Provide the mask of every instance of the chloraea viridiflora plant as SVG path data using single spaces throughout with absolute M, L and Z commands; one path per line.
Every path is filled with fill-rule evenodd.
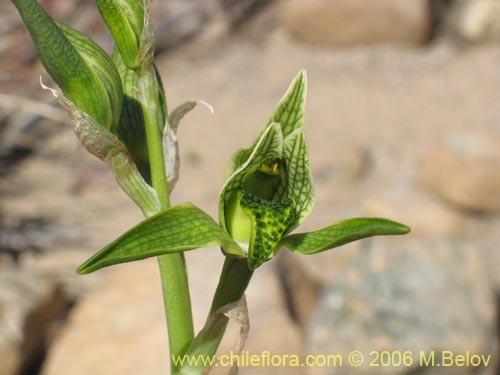
M 303 126 L 306 89 L 306 74 L 301 70 L 268 120 L 264 122 L 251 145 L 235 152 L 226 165 L 224 182 L 219 199 L 219 224 L 194 204 L 185 202 L 171 207 L 169 195 L 177 181 L 179 165 L 176 131 L 182 117 L 198 103 L 187 102 L 168 113 L 162 82 L 154 64 L 154 35 L 146 5 L 142 0 L 96 0 L 97 6 L 115 41 L 116 47 L 111 58 L 96 43 L 80 32 L 51 18 L 35 0 L 12 0 L 29 30 L 43 65 L 62 91 L 50 90 L 69 113 L 71 122 L 77 136 L 88 151 L 105 162 L 113 172 L 118 183 L 143 212 L 146 219 L 98 252 L 78 268 L 78 274 L 86 274 L 111 265 L 157 256 L 161 275 L 171 357 L 209 355 L 215 353 L 224 333 L 229 318 L 220 312 L 241 299 L 254 271 L 284 248 L 300 254 L 314 254 L 360 239 L 377 235 L 395 235 L 409 233 L 409 227 L 389 220 L 378 218 L 358 218 L 342 221 L 314 232 L 291 234 L 311 212 L 315 199 L 313 182 Z M 195 337 L 193 326 L 189 292 L 183 251 L 220 245 L 225 261 L 205 326 Z M 185 365 L 171 360 L 172 374 L 199 374 L 205 369 L 203 363 Z

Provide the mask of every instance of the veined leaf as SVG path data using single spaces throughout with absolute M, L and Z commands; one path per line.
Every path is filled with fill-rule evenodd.
M 410 233 L 410 228 L 402 224 L 387 219 L 379 218 L 355 218 L 342 221 L 317 231 L 296 234 L 288 236 L 282 239 L 279 246 L 287 248 L 297 253 L 306 254 L 313 254 L 321 252 L 364 238 L 380 235 L 400 235 Z
M 219 245 L 227 252 L 236 255 L 244 256 L 240 248 L 222 228 L 206 213 L 191 203 L 184 203 L 170 208 L 145 220 L 94 255 L 77 269 L 78 274 L 87 274 L 104 267 L 116 264 L 144 259 L 150 257 L 180 252 L 198 248 Z

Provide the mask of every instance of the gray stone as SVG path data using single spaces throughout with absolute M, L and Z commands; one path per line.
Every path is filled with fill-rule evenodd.
M 390 44 L 395 45 L 420 45 L 426 41 L 429 36 L 430 21 L 427 1 L 423 0 L 314 0 L 295 0 L 283 2 L 283 23 L 286 29 L 299 40 L 314 44 L 333 47 L 344 46 Z
M 282 250 L 276 260 L 281 280 L 286 291 L 289 307 L 293 316 L 303 331 L 305 331 L 322 293 L 325 287 L 329 285 L 337 273 L 350 264 L 356 256 L 356 254 L 360 249 L 359 243 L 352 243 L 337 249 L 310 256 L 295 254 L 285 249 Z
M 421 172 L 423 183 L 438 194 L 442 198 L 460 208 L 480 211 L 493 212 L 500 210 L 500 151 L 500 140 L 490 134 L 476 133 L 462 133 L 449 136 L 443 143 L 435 147 L 428 153 L 423 162 Z
M 439 374 L 495 374 L 497 358 L 496 315 L 496 301 L 491 290 L 476 248 L 440 241 L 419 240 L 409 236 L 401 239 L 377 240 L 372 247 L 360 253 L 358 259 L 343 271 L 337 274 L 314 313 L 309 328 L 306 351 L 316 354 L 341 354 L 346 362 L 348 353 L 358 349 L 365 357 L 364 363 L 358 367 L 349 366 L 311 369 L 311 374 L 380 374 L 380 368 L 368 366 L 375 357 L 369 351 L 412 351 L 414 367 L 388 367 L 383 369 L 386 374 L 408 374 L 417 369 L 419 374 L 436 374 L 436 368 L 419 366 L 420 353 L 435 352 L 437 362 L 441 353 L 446 350 L 465 355 L 467 351 L 476 354 L 492 355 L 488 368 L 452 367 L 440 370 Z
M 444 202 L 435 199 L 431 196 L 423 191 L 412 186 L 405 186 L 404 190 L 390 189 L 376 198 L 370 198 L 365 200 L 362 204 L 362 216 L 379 217 L 385 217 L 409 225 L 412 229 L 412 235 L 441 238 L 446 237 L 446 238 L 458 236 L 463 234 L 464 222 L 462 215 Z
M 500 40 L 500 1 L 496 0 L 460 0 L 455 3 L 449 19 L 450 28 L 455 34 L 463 40 L 472 43 L 490 42 Z
M 63 318 L 67 308 L 67 301 L 63 292 L 57 284 L 47 279 L 13 269 L 2 267 L 0 273 L 0 374 L 11 375 L 23 373 L 33 368 L 42 357 L 53 331 L 59 320 Z

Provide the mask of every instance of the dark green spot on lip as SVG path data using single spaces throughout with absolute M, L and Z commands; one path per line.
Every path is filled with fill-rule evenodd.
M 248 263 L 250 269 L 255 269 L 274 255 L 277 246 L 292 219 L 295 217 L 295 211 L 293 201 L 289 199 L 285 201 L 268 201 L 258 197 L 255 195 L 242 190 L 240 204 L 242 208 L 252 219 L 252 233 L 248 253 Z

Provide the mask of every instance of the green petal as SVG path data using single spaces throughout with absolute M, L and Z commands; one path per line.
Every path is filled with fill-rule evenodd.
M 245 162 L 236 169 L 230 177 L 226 181 L 221 191 L 219 199 L 219 219 L 223 228 L 226 228 L 225 222 L 226 206 L 230 200 L 231 196 L 239 191 L 243 186 L 244 181 L 250 171 L 255 171 L 265 162 L 274 159 L 279 159 L 282 155 L 283 140 L 279 124 L 270 124 L 258 141 L 252 152 Z
M 294 234 L 283 238 L 279 245 L 287 248 L 297 253 L 306 254 L 313 254 L 321 252 L 364 238 L 380 235 L 400 235 L 410 233 L 410 228 L 402 224 L 387 219 L 379 218 L 355 218 L 342 221 L 320 230 L 307 233 Z
M 295 204 L 296 215 L 290 225 L 288 232 L 292 231 L 296 227 L 310 214 L 314 206 L 315 196 L 312 174 L 310 165 L 306 140 L 302 129 L 296 129 L 284 140 L 283 151 L 283 158 L 286 162 L 285 166 L 287 179 L 282 179 L 280 184 L 277 188 L 272 200 L 292 199 Z
M 307 79 L 305 70 L 301 70 L 295 78 L 284 96 L 281 100 L 273 113 L 265 123 L 260 128 L 251 146 L 247 148 L 240 149 L 234 153 L 226 165 L 225 176 L 226 179 L 245 162 L 270 124 L 275 123 L 281 124 L 280 125 L 284 139 L 294 131 L 303 127 L 306 93 Z
M 80 266 L 77 271 L 80 274 L 87 274 L 110 265 L 144 259 L 150 257 L 180 252 L 198 248 L 219 245 L 227 252 L 243 256 L 241 249 L 219 225 L 206 213 L 191 203 L 185 203 L 170 208 L 145 220 L 110 244 L 96 254 Z

